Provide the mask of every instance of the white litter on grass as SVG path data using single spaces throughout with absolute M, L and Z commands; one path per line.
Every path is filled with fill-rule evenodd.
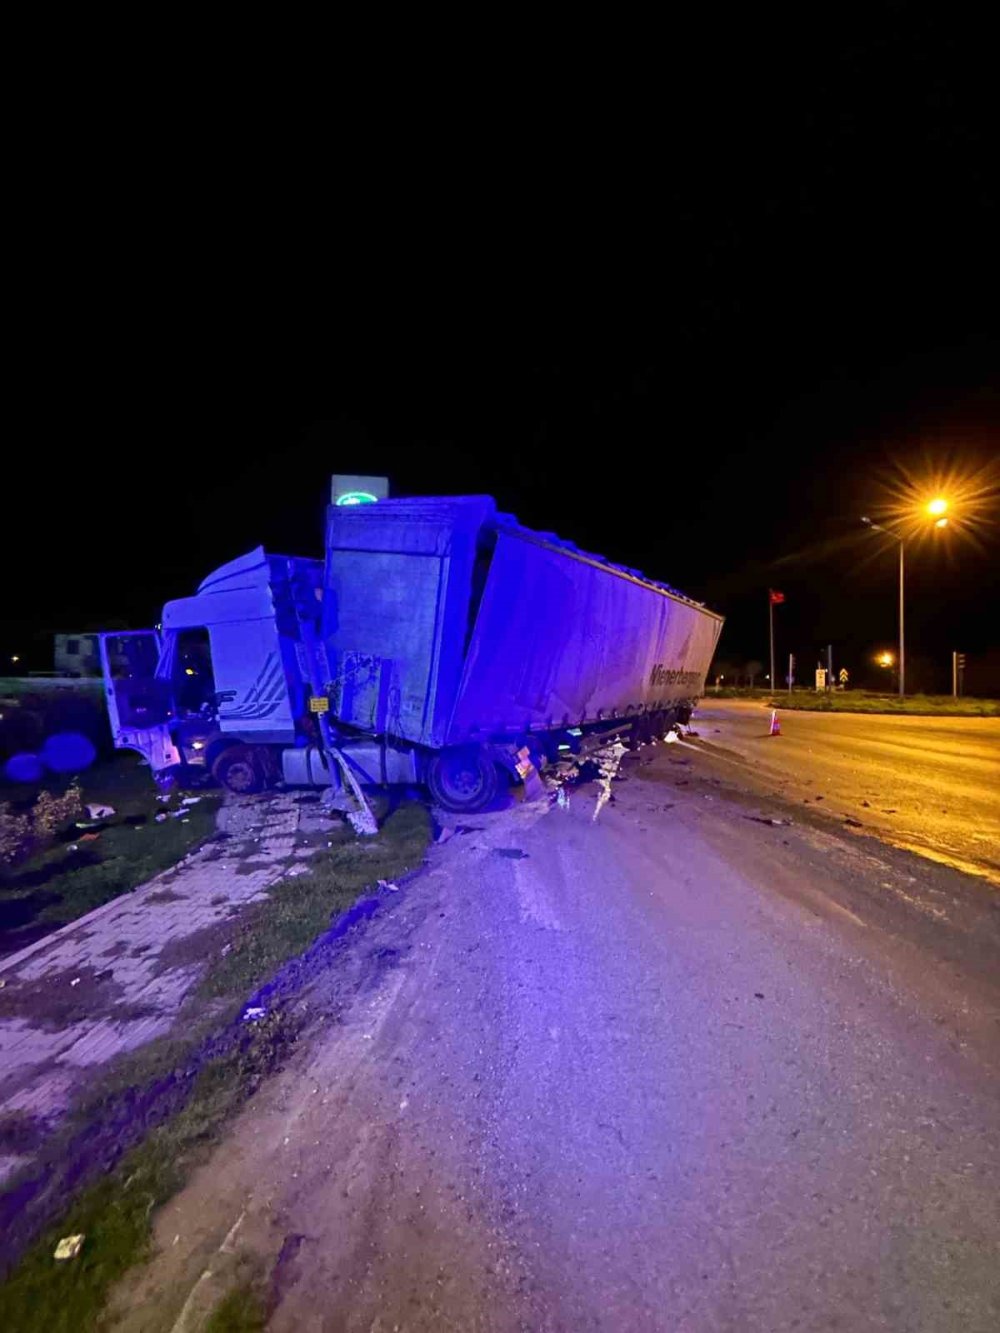
M 197 796 L 190 796 L 182 798 L 181 804 L 185 806 L 192 806 L 200 802 L 204 798 L 199 795 Z
M 71 987 L 75 987 L 81 983 L 81 977 L 77 977 L 73 979 L 69 983 Z
M 382 879 L 378 880 L 378 888 L 381 889 L 393 892 L 399 892 L 399 886 L 392 882 Z
M 165 822 L 167 816 L 164 812 L 159 812 L 155 817 L 155 822 L 160 823 Z
M 243 1013 L 243 1022 L 254 1022 L 265 1016 L 266 1010 L 262 1007 L 250 1007 Z
M 83 1233 L 64 1237 L 58 1242 L 53 1255 L 55 1260 L 60 1261 L 68 1260 L 76 1257 L 81 1251 L 85 1237 Z
M 562 809 L 568 809 L 570 805 L 570 797 L 563 786 L 558 789 L 556 800 L 557 806 Z
M 163 803 L 169 802 L 171 799 L 171 793 L 158 794 L 155 799 L 160 802 Z
M 97 820 L 113 816 L 116 810 L 111 806 L 98 803 L 91 803 L 84 806 L 90 820 Z

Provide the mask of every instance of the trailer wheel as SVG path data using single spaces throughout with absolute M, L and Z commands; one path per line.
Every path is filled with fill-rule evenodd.
M 251 747 L 236 745 L 223 750 L 214 763 L 212 768 L 213 776 L 220 785 L 237 794 L 249 794 L 259 792 L 264 789 L 264 777 Z
M 470 746 L 443 751 L 431 760 L 428 771 L 428 786 L 435 802 L 443 808 L 457 812 L 474 812 L 488 807 L 498 794 L 499 778 L 495 763 L 480 747 Z

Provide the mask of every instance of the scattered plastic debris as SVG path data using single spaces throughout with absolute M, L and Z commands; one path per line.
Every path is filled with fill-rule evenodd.
M 181 803 L 184 806 L 192 806 L 200 802 L 204 798 L 199 795 L 183 797 Z
M 570 798 L 568 793 L 564 787 L 560 787 L 557 792 L 556 803 L 559 808 L 564 809 L 569 809 L 570 803 Z
M 775 827 L 784 827 L 791 826 L 794 822 L 790 819 L 784 819 L 773 817 L 747 815 L 746 818 L 752 821 Z
M 108 818 L 112 816 L 116 813 L 114 808 L 108 805 L 97 803 L 90 803 L 84 807 L 89 818 L 93 820 L 98 820 Z
M 155 799 L 160 802 L 163 803 L 169 802 L 172 798 L 172 793 L 163 793 L 157 795 Z
M 65 1261 L 76 1257 L 81 1251 L 85 1237 L 83 1233 L 64 1237 L 58 1243 L 54 1251 L 53 1258 L 58 1261 Z
M 159 823 L 165 822 L 167 818 L 167 813 L 161 812 L 156 814 L 154 818 L 154 822 Z
M 244 1012 L 242 1022 L 255 1022 L 264 1017 L 266 1013 L 266 1009 L 262 1007 L 252 1006 Z
M 75 987 L 80 984 L 82 978 L 78 976 L 70 981 L 69 985 L 72 987 Z
M 664 738 L 665 743 L 670 744 L 677 743 L 679 739 L 677 732 L 673 730 L 667 732 Z
M 80 842 L 86 842 L 95 841 L 101 837 L 100 832 L 88 832 L 81 835 Z
M 602 809 L 611 799 L 611 781 L 617 777 L 622 759 L 626 752 L 626 746 L 617 739 L 610 744 L 592 753 L 591 758 L 597 766 L 599 775 L 599 793 L 592 820 L 596 821 Z
M 379 889 L 394 892 L 399 892 L 399 885 L 383 879 L 379 879 L 377 882 Z

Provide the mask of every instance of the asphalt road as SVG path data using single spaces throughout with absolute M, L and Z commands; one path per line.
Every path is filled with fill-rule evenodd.
M 1000 918 L 993 889 L 950 868 L 886 846 L 812 811 L 788 824 L 791 803 L 761 795 L 729 754 L 700 754 L 675 745 L 644 754 L 594 822 L 595 788 L 575 789 L 568 809 L 524 805 L 470 821 L 359 931 L 308 997 L 313 1037 L 287 1070 L 259 1093 L 207 1164 L 157 1219 L 155 1259 L 117 1292 L 118 1328 L 194 1330 L 225 1287 L 258 1274 L 268 1295 L 271 1330 L 414 1331 L 728 1333 L 896 1330 L 900 1333 L 994 1333 L 1000 1322 Z
M 756 769 L 756 777 L 807 803 L 823 800 L 838 814 L 852 818 L 882 838 L 1000 884 L 1000 718 L 936 718 L 794 711 L 779 712 L 781 736 L 768 737 L 769 712 L 754 702 L 707 700 L 699 710 L 695 725 L 704 741 L 736 752 Z

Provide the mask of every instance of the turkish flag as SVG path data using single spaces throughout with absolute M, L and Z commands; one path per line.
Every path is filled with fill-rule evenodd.
M 769 590 L 770 605 L 776 605 L 784 603 L 785 597 L 784 593 L 773 589 Z

